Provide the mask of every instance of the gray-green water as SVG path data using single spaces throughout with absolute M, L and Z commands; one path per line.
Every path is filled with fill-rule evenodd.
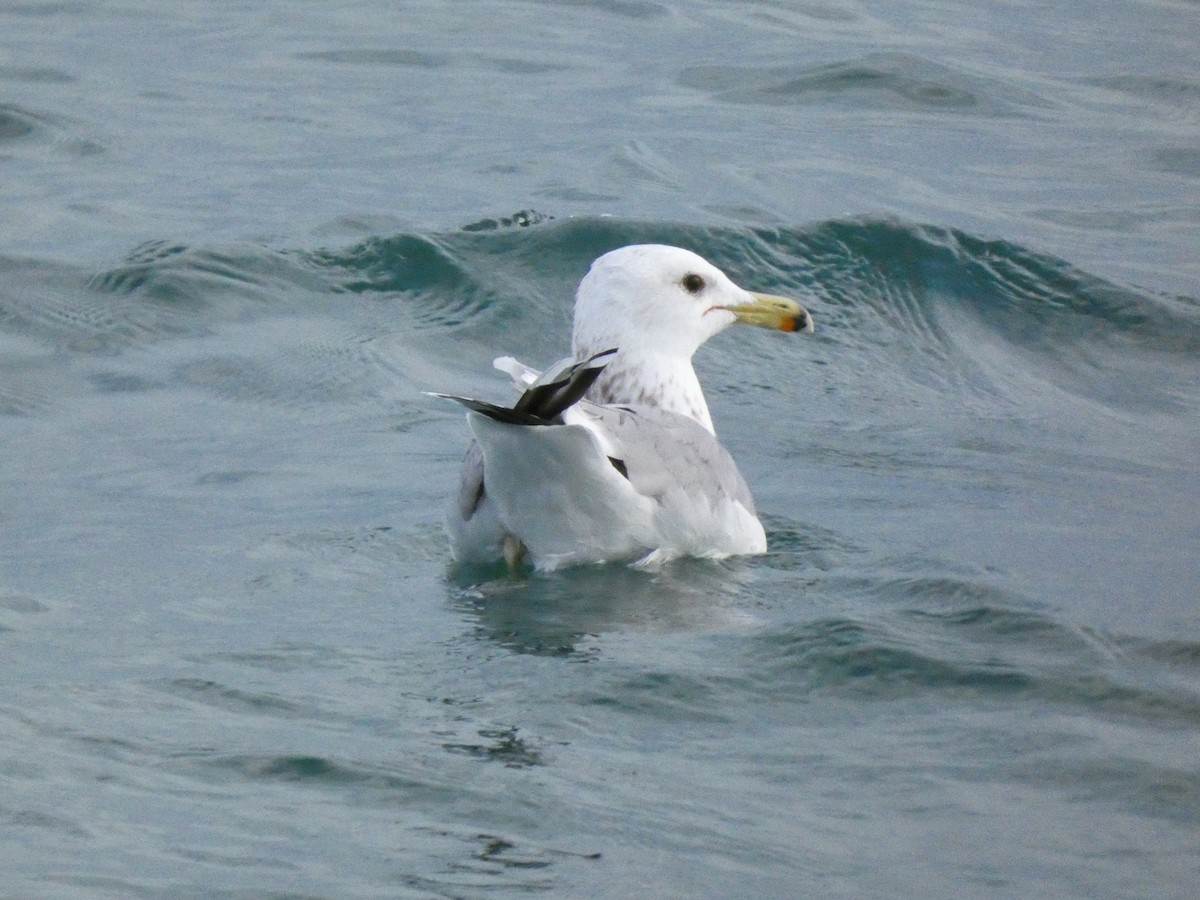
M 1193 897 L 1200 886 L 1200 480 L 1200 253 L 1200 66 L 1193 51 L 1200 9 L 1186 2 L 1074 6 L 774 3 L 159 4 L 15 4 L 0 11 L 0 897 L 482 897 L 486 896 Z M 506 397 L 490 359 L 504 352 L 541 365 L 565 352 L 573 286 L 599 252 L 642 240 L 676 243 L 703 253 L 748 287 L 802 298 L 819 328 L 803 340 L 748 330 L 718 336 L 697 358 L 717 427 L 753 488 L 771 543 L 767 556 L 718 564 L 684 561 L 653 574 L 609 566 L 519 577 L 452 569 L 439 518 L 468 433 L 459 414 L 421 395 L 427 388 Z

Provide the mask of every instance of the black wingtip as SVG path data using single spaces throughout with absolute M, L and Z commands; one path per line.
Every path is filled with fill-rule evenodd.
M 519 425 L 544 425 L 548 423 L 537 417 L 514 409 L 501 406 L 477 399 L 435 392 L 424 392 L 429 395 L 456 402 L 470 410 L 481 414 L 496 421 Z
M 519 398 L 513 409 L 518 412 L 535 416 L 548 424 L 561 422 L 561 414 L 580 400 L 608 364 L 609 358 L 617 352 L 616 347 L 598 353 L 570 366 L 552 381 L 533 385 Z
M 471 398 L 435 392 L 424 392 L 429 395 L 457 402 L 471 410 L 503 423 L 521 425 L 543 425 L 562 424 L 562 413 L 579 401 L 599 376 L 618 349 L 614 348 L 599 352 L 578 363 L 571 364 L 551 381 L 535 383 L 523 393 L 514 406 L 510 408 Z

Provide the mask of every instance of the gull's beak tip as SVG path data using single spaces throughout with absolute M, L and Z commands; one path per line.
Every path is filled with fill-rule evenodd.
M 815 330 L 812 317 L 805 308 L 801 308 L 799 313 L 791 318 L 789 323 L 785 321 L 783 331 L 811 333 Z
M 750 294 L 751 302 L 729 308 L 740 322 L 794 333 L 807 332 L 811 333 L 814 329 L 812 317 L 804 307 L 789 298 L 763 294 Z

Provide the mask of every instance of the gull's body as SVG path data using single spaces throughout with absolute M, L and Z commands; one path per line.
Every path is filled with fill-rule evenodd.
M 621 248 L 597 259 L 580 285 L 576 301 L 572 348 L 574 356 L 542 375 L 506 357 L 495 361 L 526 392 L 512 409 L 454 397 L 469 407 L 468 422 L 475 439 L 464 461 L 460 487 L 446 514 L 454 557 L 461 562 L 508 561 L 511 567 L 526 556 L 539 570 L 579 563 L 624 560 L 648 563 L 681 556 L 718 557 L 765 552 L 767 541 L 745 481 L 715 435 L 709 411 L 690 359 L 706 339 L 738 320 L 790 330 L 812 330 L 807 313 L 791 300 L 747 293 L 696 254 L 674 247 L 645 245 Z

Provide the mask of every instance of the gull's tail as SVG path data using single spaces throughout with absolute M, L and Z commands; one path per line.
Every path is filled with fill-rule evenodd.
M 470 409 L 496 421 L 509 424 L 535 426 L 563 424 L 562 413 L 579 401 L 599 376 L 617 349 L 613 348 L 596 354 L 581 362 L 556 365 L 543 374 L 523 393 L 514 406 L 510 408 L 475 399 L 428 391 L 431 395 L 455 401 Z

